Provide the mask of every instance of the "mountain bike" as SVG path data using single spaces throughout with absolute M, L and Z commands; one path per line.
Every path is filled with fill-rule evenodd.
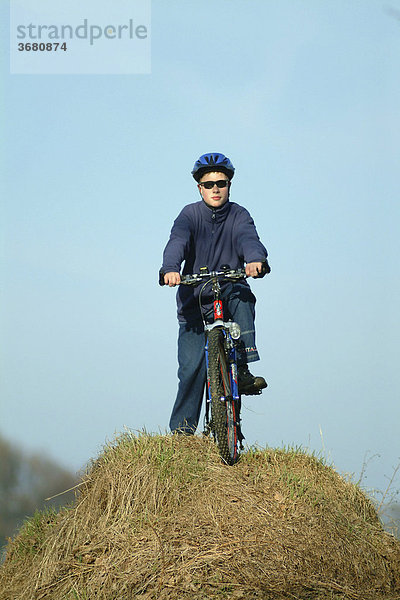
M 206 386 L 206 402 L 204 435 L 212 435 L 218 447 L 221 457 L 226 464 L 233 465 L 238 461 L 240 452 L 243 448 L 243 436 L 241 428 L 241 396 L 239 392 L 237 358 L 237 347 L 240 336 L 240 326 L 232 321 L 224 321 L 224 315 L 223 302 L 221 296 L 221 282 L 226 281 L 235 282 L 247 277 L 244 269 L 233 270 L 227 265 L 223 265 L 220 271 L 209 272 L 207 267 L 200 268 L 200 273 L 182 276 L 180 285 L 202 286 L 199 295 L 199 305 L 205 332 L 205 353 L 207 373 Z M 202 304 L 202 295 L 207 286 L 211 286 L 213 298 L 213 310 L 210 323 Z M 263 277 L 269 270 L 269 266 L 266 262 L 259 277 Z

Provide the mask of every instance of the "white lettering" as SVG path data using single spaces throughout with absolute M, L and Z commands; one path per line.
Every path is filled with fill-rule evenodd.
M 95 39 L 99 39 L 102 35 L 102 31 L 101 27 L 94 25 L 93 24 L 90 28 L 90 44 L 93 45 L 93 40 Z M 94 34 L 96 30 L 98 35 L 94 35 Z
M 115 28 L 116 27 L 109 25 L 105 27 L 104 32 L 104 33 L 107 38 L 112 39 L 116 37 L 115 32 Z M 111 34 L 113 33 L 114 35 Z
M 144 39 L 147 38 L 147 27 L 143 25 L 140 25 L 136 27 L 135 31 L 136 37 L 140 39 Z
M 48 27 L 49 31 L 48 35 L 49 39 L 59 39 L 58 30 L 57 26 L 53 25 L 52 25 Z
M 84 21 L 83 25 L 78 26 L 75 30 L 76 37 L 80 38 L 81 39 L 87 39 L 87 26 L 88 20 L 86 19 L 84 19 Z M 83 30 L 83 34 L 78 33 L 79 30 L 79 33 L 82 28 Z
M 72 26 L 68 25 L 62 25 L 61 28 L 61 37 L 63 40 L 66 36 L 65 35 L 65 30 L 68 30 L 70 35 L 69 36 L 71 40 L 73 37 L 73 30 Z
M 25 30 L 25 26 L 21 25 L 20 24 L 17 28 L 17 32 L 18 32 L 17 38 L 22 39 L 24 39 L 26 36 Z
M 120 40 L 122 36 L 122 30 L 124 29 L 128 29 L 128 25 L 119 25 L 118 28 L 118 36 Z
M 49 28 L 45 25 L 39 25 L 38 28 L 38 35 L 39 39 L 41 39 L 41 35 L 42 29 L 47 29 Z

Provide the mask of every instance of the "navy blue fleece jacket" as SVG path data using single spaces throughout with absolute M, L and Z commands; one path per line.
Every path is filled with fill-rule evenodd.
M 267 252 L 259 238 L 252 218 L 245 208 L 233 202 L 228 201 L 221 207 L 217 209 L 211 208 L 201 200 L 184 207 L 174 222 L 169 239 L 164 251 L 162 269 L 162 273 L 175 272 L 180 272 L 182 263 L 185 260 L 183 274 L 198 273 L 201 267 L 207 266 L 210 271 L 219 270 L 222 265 L 227 264 L 234 269 L 244 267 L 245 263 L 264 261 L 267 257 Z M 182 322 L 193 321 L 200 317 L 197 299 L 199 289 L 188 286 L 179 286 L 177 293 L 178 320 Z

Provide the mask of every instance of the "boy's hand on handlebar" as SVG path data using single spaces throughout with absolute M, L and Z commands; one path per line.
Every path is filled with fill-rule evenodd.
M 262 272 L 262 262 L 252 262 L 246 264 L 245 271 L 247 276 L 255 278 L 259 276 Z
M 168 273 L 164 273 L 164 280 L 165 284 L 169 286 L 169 287 L 173 287 L 180 284 L 181 280 L 180 274 L 176 272 L 172 272 Z

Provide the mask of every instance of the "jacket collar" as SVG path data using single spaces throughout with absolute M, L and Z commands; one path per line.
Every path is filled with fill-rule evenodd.
M 202 200 L 200 202 L 200 207 L 201 213 L 203 218 L 209 222 L 219 223 L 224 222 L 231 208 L 231 204 L 229 200 L 222 206 L 218 208 L 214 208 L 210 207 Z

